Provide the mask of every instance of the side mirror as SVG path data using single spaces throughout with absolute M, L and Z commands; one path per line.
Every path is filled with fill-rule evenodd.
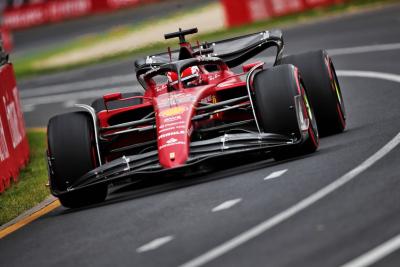
M 256 62 L 243 65 L 243 72 L 245 72 L 245 73 L 249 71 L 254 67 L 259 64 L 263 63 L 264 62 L 258 61 Z M 263 66 L 264 65 L 260 65 L 259 69 L 260 67 L 262 70 Z
M 122 98 L 122 94 L 119 92 L 115 92 L 117 93 L 112 93 L 104 95 L 103 98 L 103 99 L 105 103 L 111 101 L 120 100 Z

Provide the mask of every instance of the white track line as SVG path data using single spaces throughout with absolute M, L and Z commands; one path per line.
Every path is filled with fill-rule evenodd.
M 36 106 L 34 105 L 22 105 L 22 110 L 24 113 L 33 112 L 35 110 Z
M 217 258 L 243 244 L 281 223 L 312 205 L 352 180 L 358 175 L 370 167 L 375 163 L 381 159 L 400 143 L 400 132 L 387 144 L 373 155 L 358 166 L 335 181 L 294 205 L 269 219 L 244 232 L 230 240 L 214 248 L 200 256 L 180 266 L 183 267 L 196 267 L 201 266 Z
M 387 51 L 400 49 L 400 43 L 390 43 L 388 44 L 381 44 L 364 46 L 352 47 L 347 48 L 329 49 L 328 52 L 330 56 L 346 55 L 351 54 L 365 53 L 372 52 Z
M 212 212 L 216 212 L 228 209 L 232 207 L 242 201 L 242 199 L 240 198 L 236 199 L 235 199 L 224 202 L 221 204 L 217 206 L 212 209 Z
M 21 98 L 23 105 L 37 105 L 57 103 L 62 103 L 66 101 L 71 100 L 87 99 L 92 98 L 101 97 L 105 94 L 113 92 L 119 92 L 123 93 L 130 92 L 134 92 L 135 90 L 131 88 L 121 87 L 116 87 L 118 88 L 113 88 L 101 90 L 84 91 L 67 93 L 62 94 L 42 96 L 29 98 Z
M 338 72 L 337 70 L 337 75 L 343 77 L 355 77 L 366 78 L 381 79 L 390 81 L 400 83 L 400 75 L 387 73 L 368 71 L 346 70 L 339 70 Z
M 180 266 L 181 267 L 196 267 L 201 266 L 217 258 L 243 244 L 270 229 L 281 223 L 317 202 L 352 180 L 358 175 L 370 167 L 375 163 L 381 159 L 392 150 L 400 144 L 400 132 L 393 139 L 378 151 L 351 171 L 345 174 L 330 184 L 273 217 L 261 223 L 237 236 L 214 248 L 194 259 Z M 342 71 L 339 73 L 343 76 L 353 74 L 359 74 L 355 77 L 362 77 L 382 79 L 396 82 L 398 81 L 396 77 L 400 78 L 400 75 L 390 74 L 382 75 L 383 73 L 356 71 Z
M 77 103 L 77 101 L 73 99 L 74 100 L 68 100 L 63 103 L 63 107 L 67 108 L 71 108 L 75 106 Z
M 149 251 L 154 250 L 173 240 L 175 238 L 172 236 L 167 236 L 159 238 L 158 238 L 136 249 L 137 253 L 141 253 Z
M 51 94 L 55 94 L 69 92 L 78 90 L 89 89 L 100 87 L 114 86 L 120 83 L 133 83 L 137 84 L 136 75 L 134 74 L 127 75 L 113 76 L 105 78 L 101 78 L 97 79 L 78 82 L 67 83 L 40 87 L 23 90 L 20 91 L 20 96 L 23 98 L 34 97 L 46 95 Z
M 284 169 L 284 170 L 277 171 L 272 173 L 266 177 L 265 176 L 264 180 L 268 180 L 277 178 L 281 176 L 288 171 L 288 169 Z
M 397 236 L 393 238 L 373 249 L 353 260 L 342 266 L 343 267 L 366 267 L 371 265 L 377 262 L 392 253 L 400 248 L 400 235 L 397 235 Z

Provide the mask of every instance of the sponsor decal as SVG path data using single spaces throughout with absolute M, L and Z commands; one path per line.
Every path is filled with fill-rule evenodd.
M 211 103 L 211 96 L 208 96 L 200 100 L 200 103 Z
M 177 125 L 179 126 L 174 126 L 166 128 L 162 127 L 160 127 L 159 133 L 169 132 L 170 131 L 174 131 L 178 129 L 183 129 L 187 128 L 183 125 Z
M 209 81 L 212 81 L 217 79 L 221 77 L 221 74 L 217 73 L 215 74 L 209 75 L 208 77 Z
M 50 18 L 56 20 L 60 20 L 60 18 L 66 17 L 66 18 L 83 15 L 90 13 L 92 4 L 91 1 L 85 0 L 84 1 L 80 0 L 75 0 L 77 1 L 60 1 L 52 3 L 50 2 L 48 7 L 47 14 Z
M 201 103 L 213 103 L 213 104 L 217 103 L 217 100 L 215 95 L 210 95 L 200 100 Z
M 164 128 L 163 125 L 161 126 L 160 127 L 161 130 L 159 130 L 159 133 L 167 132 L 168 131 L 172 131 L 176 129 L 176 127 L 174 127 Z
M 178 121 L 180 122 L 177 122 L 165 124 L 165 127 L 170 127 L 178 125 L 181 125 L 185 123 L 182 121 Z
M 111 7 L 115 8 L 119 8 L 121 7 L 134 5 L 139 4 L 140 1 L 138 0 L 108 0 L 107 2 Z
M 178 93 L 180 94 L 175 94 L 171 95 L 167 98 L 160 99 L 157 105 L 158 105 L 159 108 L 164 108 L 169 107 L 172 105 L 177 105 L 192 102 L 195 100 L 195 96 L 193 94 L 185 93 Z
M 172 117 L 168 117 L 164 119 L 164 122 L 168 123 L 169 122 L 173 122 L 179 120 L 183 119 L 182 118 L 181 116 L 170 116 Z
M 5 136 L 5 134 L 2 121 L 0 117 L 0 162 L 4 161 L 5 159 L 9 158 L 9 151 L 7 146 L 7 142 Z
M 157 92 L 161 92 L 162 91 L 167 90 L 167 85 L 159 85 L 161 86 L 156 86 L 156 88 L 155 88 Z
M 168 143 L 161 146 L 160 147 L 159 149 L 161 150 L 165 148 L 177 145 L 186 145 L 186 142 L 182 141 L 176 141 L 178 142 L 169 143 L 168 145 Z
M 184 103 L 193 102 L 195 100 L 195 96 L 193 94 L 189 93 L 181 93 L 177 94 L 171 95 L 172 100 L 171 102 L 176 104 L 180 104 Z
M 11 101 L 11 102 L 7 104 L 6 97 L 3 97 L 3 101 L 6 112 L 6 115 L 9 127 L 12 140 L 13 148 L 16 148 L 21 142 L 23 138 L 23 133 L 21 133 L 20 127 L 19 123 L 20 119 L 18 115 L 20 115 L 18 112 L 14 101 Z
M 178 140 L 174 138 L 170 138 L 166 143 L 168 144 L 172 144 L 177 142 Z
M 187 109 L 186 107 L 178 106 L 179 107 L 174 107 L 161 111 L 159 115 L 162 117 L 169 117 L 173 116 L 180 115 L 186 111 Z
M 185 123 L 184 121 L 177 121 L 179 122 L 168 123 L 160 125 L 159 128 L 161 131 L 159 132 L 163 132 L 168 130 L 166 129 L 184 128 L 186 127 L 181 125 Z
M 170 132 L 163 134 L 161 134 L 158 138 L 159 140 L 164 138 L 178 135 L 184 135 L 185 133 L 185 131 L 173 131 L 175 132 Z

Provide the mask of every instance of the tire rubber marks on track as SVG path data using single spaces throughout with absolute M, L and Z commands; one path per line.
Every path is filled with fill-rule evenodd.
M 271 173 L 271 174 L 264 178 L 264 180 L 268 180 L 277 178 L 281 176 L 287 172 L 288 170 L 289 169 L 286 169 L 278 171 Z
M 353 260 L 342 266 L 343 267 L 366 267 L 371 265 L 377 262 L 392 253 L 400 248 L 400 234 L 377 247 L 366 253 Z
M 212 209 L 212 212 L 216 212 L 228 209 L 234 206 L 243 200 L 240 198 L 236 198 L 238 199 L 235 199 L 224 202 L 221 204 L 217 206 Z
M 175 238 L 172 236 L 167 236 L 159 238 L 158 238 L 138 248 L 137 248 L 136 252 L 139 253 L 141 253 L 157 249 L 158 248 L 173 240 Z

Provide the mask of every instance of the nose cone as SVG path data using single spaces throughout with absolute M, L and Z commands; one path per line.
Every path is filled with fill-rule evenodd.
M 158 110 L 156 119 L 157 121 L 157 130 L 158 136 L 157 136 L 159 159 L 160 164 L 165 168 L 171 168 L 178 167 L 185 164 L 189 156 L 190 135 L 192 111 L 192 103 L 175 104 L 174 106 L 170 105 L 161 105 L 162 101 L 158 101 Z M 164 103 L 167 101 L 172 101 L 169 99 L 164 99 Z

